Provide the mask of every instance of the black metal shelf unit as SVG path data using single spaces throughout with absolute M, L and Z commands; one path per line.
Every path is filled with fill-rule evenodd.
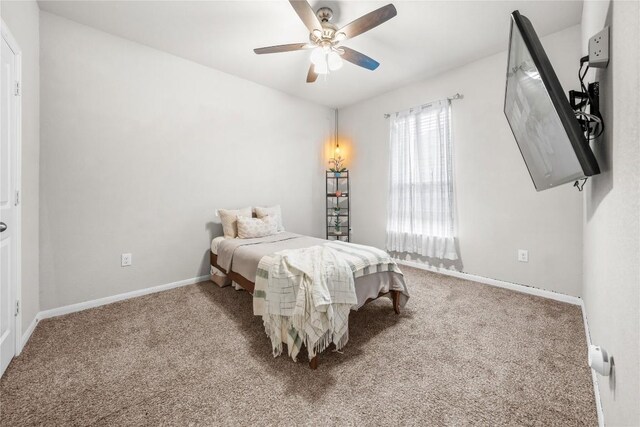
M 326 240 L 335 240 L 350 241 L 350 200 L 349 177 L 349 172 L 345 171 L 340 173 L 326 171 Z

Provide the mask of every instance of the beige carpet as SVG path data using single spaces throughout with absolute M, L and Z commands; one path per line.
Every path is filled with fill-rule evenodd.
M 130 300 L 41 322 L 21 355 L 12 362 L 0 383 L 0 425 L 139 425 L 143 424 L 292 425 L 521 425 L 597 425 L 590 371 L 586 364 L 586 346 L 581 313 L 578 307 L 404 267 L 412 297 L 402 315 L 395 315 L 387 298 L 372 303 L 350 317 L 350 341 L 343 353 L 322 354 L 318 371 L 310 370 L 304 360 L 294 364 L 288 357 L 273 358 L 260 319 L 252 317 L 250 295 L 227 288 L 220 289 L 208 282 Z

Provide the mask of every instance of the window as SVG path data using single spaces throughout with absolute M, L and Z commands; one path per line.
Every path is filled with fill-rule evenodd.
M 455 219 L 454 208 L 455 204 L 453 178 L 453 158 L 450 125 L 450 101 L 442 100 L 418 109 L 398 114 L 391 119 L 390 140 L 390 172 L 389 199 L 387 225 L 387 250 L 413 253 L 433 258 L 453 260 L 459 259 L 455 238 Z

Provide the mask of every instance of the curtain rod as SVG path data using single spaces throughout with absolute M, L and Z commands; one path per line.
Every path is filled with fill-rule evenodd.
M 465 95 L 458 93 L 456 93 L 456 94 L 450 97 L 444 98 L 450 101 L 454 100 L 463 99 Z M 419 106 L 410 108 L 409 111 L 412 111 L 417 108 L 423 108 L 431 105 L 438 101 L 432 101 L 432 102 L 420 105 Z M 388 113 L 384 114 L 384 118 L 388 118 L 393 114 L 397 114 L 400 112 L 397 112 L 393 113 Z

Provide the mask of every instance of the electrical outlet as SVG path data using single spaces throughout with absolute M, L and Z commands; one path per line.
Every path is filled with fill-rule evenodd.
M 123 267 L 132 265 L 132 254 L 130 253 L 124 253 L 122 254 L 121 255 L 121 266 Z
M 610 29 L 608 26 L 589 39 L 588 47 L 589 57 L 589 67 L 600 68 L 606 68 L 609 61 L 609 33 Z
M 520 249 L 519 249 L 517 253 L 518 261 L 521 262 L 528 262 L 528 250 Z

